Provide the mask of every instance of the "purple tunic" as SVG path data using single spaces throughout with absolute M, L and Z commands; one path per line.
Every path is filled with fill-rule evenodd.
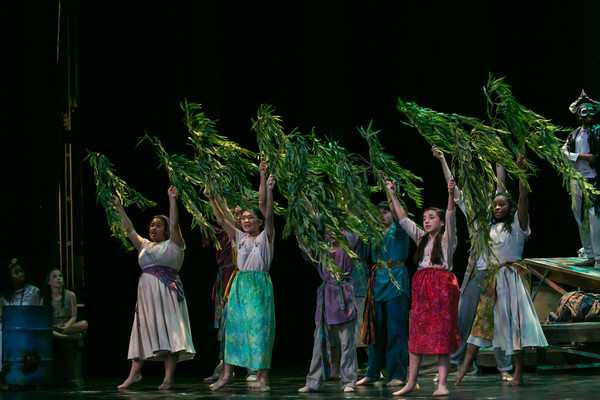
M 322 315 L 324 315 L 326 325 L 341 324 L 356 319 L 357 313 L 357 309 L 352 281 L 353 260 L 340 248 L 328 254 L 333 259 L 335 263 L 346 274 L 334 273 L 313 262 L 323 282 L 317 290 L 317 308 L 315 314 L 315 320 L 318 325 L 322 322 Z M 347 232 L 345 234 L 351 249 L 356 247 L 358 240 L 356 236 Z M 303 253 L 304 258 L 308 260 L 308 257 Z

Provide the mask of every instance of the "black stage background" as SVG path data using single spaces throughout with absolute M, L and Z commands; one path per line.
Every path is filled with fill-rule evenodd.
M 287 3 L 189 1 L 169 3 L 80 2 L 78 28 L 79 130 L 71 140 L 81 148 L 105 153 L 128 184 L 159 203 L 157 211 L 128 211 L 141 233 L 152 214 L 166 211 L 168 182 L 149 144 L 135 145 L 144 133 L 159 136 L 170 153 L 189 153 L 179 102 L 185 99 L 202 104 L 209 118 L 218 120 L 219 132 L 256 152 L 256 138 L 249 128 L 260 103 L 273 104 L 287 131 L 297 128 L 306 134 L 314 127 L 319 135 L 333 138 L 351 150 L 364 154 L 365 146 L 355 127 L 373 122 L 385 147 L 404 166 L 423 178 L 425 205 L 445 205 L 446 195 L 441 169 L 417 131 L 402 124 L 403 116 L 396 108 L 397 97 L 440 111 L 485 118 L 485 102 L 482 89 L 490 72 L 499 77 L 506 76 L 518 101 L 562 126 L 574 126 L 576 121 L 567 108 L 584 87 L 591 97 L 600 99 L 598 35 L 598 1 L 514 3 L 483 1 L 467 6 L 446 2 L 370 2 L 351 7 L 342 1 Z M 2 111 L 4 232 L 1 251 L 4 260 L 17 256 L 31 271 L 39 287 L 45 270 L 57 264 L 57 187 L 62 175 L 62 112 L 65 100 L 64 77 L 56 75 L 57 3 L 40 0 L 3 5 L 2 19 L 4 46 Z M 129 367 L 126 356 L 139 272 L 135 253 L 125 253 L 110 235 L 102 209 L 95 204 L 93 174 L 84 162 L 82 180 L 85 271 L 85 291 L 80 295 L 90 327 L 86 340 L 84 373 L 88 376 L 126 377 Z M 282 219 L 278 219 L 275 257 L 271 273 L 276 295 L 277 331 L 272 368 L 310 364 L 317 275 L 300 257 L 293 239 L 281 239 Z M 210 295 L 216 272 L 213 250 L 201 248 L 198 230 L 189 230 L 191 219 L 181 207 L 183 229 L 188 248 L 182 274 L 198 357 L 179 366 L 178 374 L 205 376 L 217 362 L 217 346 Z M 545 162 L 539 161 L 540 174 L 531 180 L 530 212 L 533 234 L 525 249 L 524 257 L 574 256 L 579 244 L 568 195 L 558 174 Z M 460 245 L 455 260 L 455 273 L 461 281 L 468 247 L 464 218 L 459 217 Z M 147 374 L 162 368 L 147 366 Z

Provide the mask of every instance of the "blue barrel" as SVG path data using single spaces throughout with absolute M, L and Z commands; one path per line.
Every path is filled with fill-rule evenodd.
M 4 306 L 2 312 L 2 353 L 4 384 L 11 385 L 43 385 L 51 383 L 52 352 L 53 340 L 53 310 L 51 305 L 28 305 L 26 306 Z

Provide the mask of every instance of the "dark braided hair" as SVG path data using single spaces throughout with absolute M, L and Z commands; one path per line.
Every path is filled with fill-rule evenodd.
M 494 199 L 501 197 L 505 199 L 509 204 L 509 210 L 503 220 L 499 220 L 494 217 L 494 206 L 491 211 L 492 212 L 491 221 L 492 224 L 499 223 L 503 223 L 503 230 L 505 230 L 509 233 L 512 233 L 512 223 L 518 207 L 517 203 L 514 198 L 510 193 L 506 192 L 502 192 L 497 194 Z

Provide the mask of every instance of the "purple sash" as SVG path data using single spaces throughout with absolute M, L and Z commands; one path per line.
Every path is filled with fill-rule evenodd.
M 169 289 L 174 292 L 177 296 L 177 300 L 181 303 L 184 299 L 184 295 L 183 286 L 178 273 L 175 269 L 167 266 L 151 266 L 143 269 L 143 273 L 147 273 L 158 278 Z

